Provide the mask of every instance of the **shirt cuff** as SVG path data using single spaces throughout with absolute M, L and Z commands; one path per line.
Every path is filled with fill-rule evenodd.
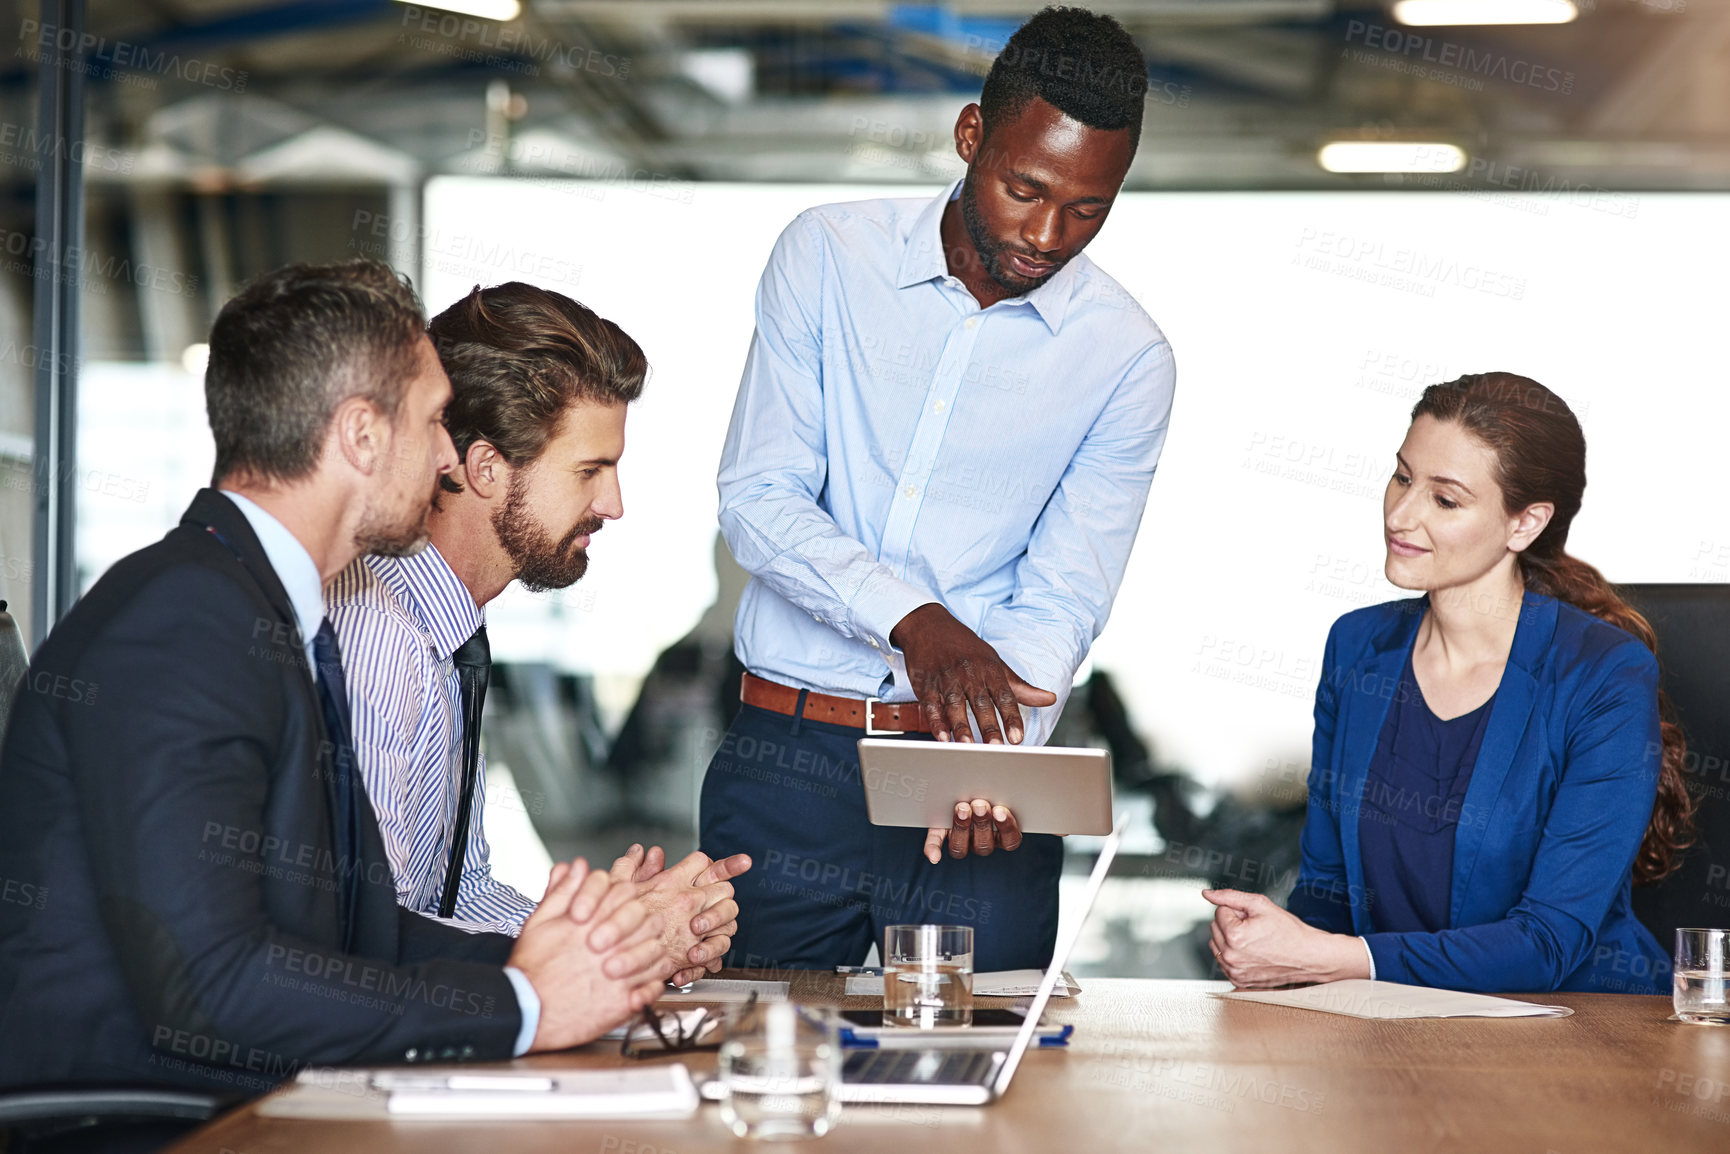
M 541 1008 L 541 1002 L 529 979 L 521 970 L 513 966 L 505 966 L 503 971 L 515 989 L 521 1013 L 522 1024 L 512 1052 L 513 1057 L 519 1057 L 527 1053 L 537 1032 Z
M 1367 938 L 1360 936 L 1358 939 L 1364 946 L 1368 960 L 1369 968 L 1369 976 L 1370 980 L 1376 980 L 1377 969 L 1373 950 L 1371 948 Z
M 941 602 L 937 596 L 892 576 L 880 574 L 866 584 L 852 600 L 848 608 L 850 620 L 857 635 L 882 653 L 888 662 L 894 649 L 888 636 L 902 619 L 922 605 Z

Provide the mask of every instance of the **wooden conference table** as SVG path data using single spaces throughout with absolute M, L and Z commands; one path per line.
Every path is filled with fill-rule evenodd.
M 834 1152 L 894 1150 L 895 1154 L 1123 1150 L 1223 1152 L 1459 1151 L 1473 1154 L 1730 1151 L 1730 1028 L 1671 1023 L 1668 998 L 1560 993 L 1533 999 L 1571 1007 L 1567 1018 L 1374 1021 L 1205 997 L 1226 983 L 1091 978 L 1077 998 L 1053 1000 L 1051 1018 L 1077 1025 L 1069 1048 L 1029 1052 L 1004 1100 L 984 1108 L 849 1105 L 836 1132 L 804 1148 Z M 765 1148 L 733 1138 L 710 1103 L 685 1122 L 340 1122 L 263 1118 L 251 1105 L 205 1126 L 171 1149 L 202 1154 L 445 1152 L 593 1154 L 697 1154 Z M 796 1001 L 867 1007 L 881 1002 L 841 996 L 842 979 L 824 972 L 757 974 L 739 970 L 721 976 L 788 978 Z M 515 1065 L 607 1066 L 623 1062 L 614 1043 L 519 1060 Z M 713 1051 L 686 1057 L 695 1075 L 713 1068 Z

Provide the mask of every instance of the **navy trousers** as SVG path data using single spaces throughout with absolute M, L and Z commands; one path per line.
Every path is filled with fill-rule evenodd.
M 862 730 L 806 721 L 745 705 L 721 742 L 702 784 L 700 819 L 701 849 L 715 859 L 744 851 L 752 856 L 753 868 L 734 881 L 740 913 L 728 965 L 759 968 L 823 968 L 863 962 L 873 941 L 881 948 L 883 928 L 896 923 L 934 923 L 974 927 L 976 971 L 1047 967 L 1055 948 L 1062 839 L 1049 835 L 1026 835 L 1017 851 L 955 860 L 947 854 L 934 866 L 923 857 L 925 830 L 873 826 L 868 820 L 856 745 Z M 899 740 L 930 740 L 919 734 Z

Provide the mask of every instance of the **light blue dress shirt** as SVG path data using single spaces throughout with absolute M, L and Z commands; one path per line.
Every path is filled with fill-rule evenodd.
M 233 491 L 221 490 L 240 510 L 259 540 L 269 562 L 288 596 L 303 643 L 309 676 L 315 676 L 314 641 L 325 615 L 321 581 L 317 565 L 303 545 L 278 519 L 251 500 Z
M 1174 394 L 1175 362 L 1162 332 L 1130 295 L 1083 253 L 1034 291 L 984 308 L 948 270 L 939 234 L 943 209 L 960 191 L 960 182 L 933 200 L 888 199 L 819 206 L 797 216 L 776 243 L 756 293 L 756 325 L 717 477 L 722 532 L 734 556 L 753 576 L 738 610 L 734 631 L 739 658 L 755 674 L 784 684 L 860 698 L 912 701 L 904 661 L 887 636 L 907 612 L 937 601 L 985 640 L 1026 680 L 1059 695 L 1057 706 L 1025 711 L 1029 744 L 1044 743 L 1119 589 L 1167 429 Z
M 303 545 L 279 520 L 246 497 L 228 490 L 221 490 L 240 510 L 258 538 L 267 559 L 289 598 L 306 651 L 309 676 L 314 669 L 313 642 L 325 617 L 323 590 L 317 565 Z M 518 997 L 522 1023 L 514 1049 L 515 1056 L 526 1053 L 537 1031 L 541 1007 L 538 996 L 528 978 L 517 967 L 507 966 L 503 968 Z

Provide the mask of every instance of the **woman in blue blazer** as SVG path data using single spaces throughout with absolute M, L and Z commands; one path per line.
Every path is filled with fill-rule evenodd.
M 1211 944 L 1227 977 L 1244 988 L 1363 977 L 1462 990 L 1668 992 L 1668 955 L 1631 913 L 1631 883 L 1661 878 L 1690 836 L 1690 806 L 1681 775 L 1684 746 L 1660 693 L 1652 629 L 1594 569 L 1563 551 L 1585 484 L 1585 444 L 1577 420 L 1561 399 L 1529 378 L 1493 372 L 1429 387 L 1418 402 L 1383 501 L 1387 578 L 1426 596 L 1360 609 L 1339 619 L 1329 633 L 1317 703 L 1300 878 L 1286 912 L 1261 895 L 1208 890 L 1216 909 Z

